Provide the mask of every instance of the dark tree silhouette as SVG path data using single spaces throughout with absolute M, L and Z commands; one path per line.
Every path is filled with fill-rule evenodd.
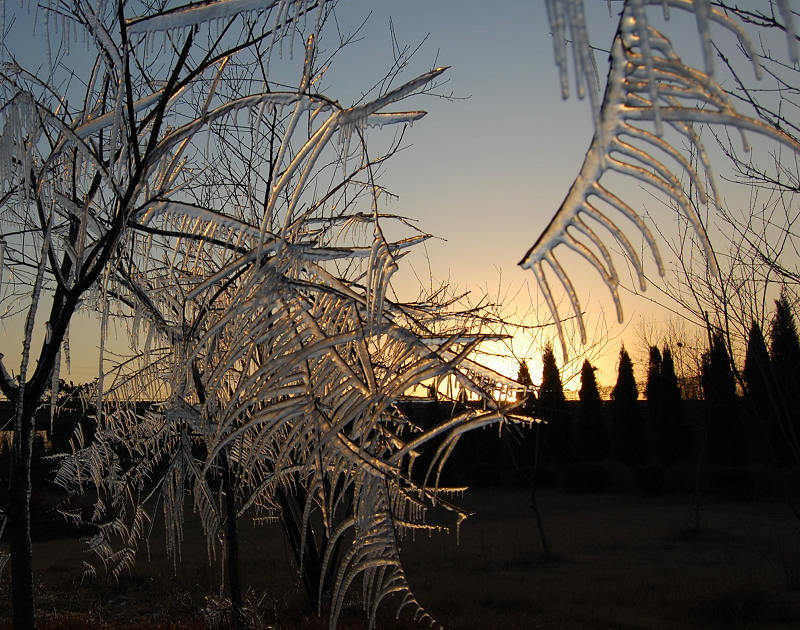
M 649 358 L 647 376 L 644 395 L 647 401 L 648 416 L 650 425 L 656 430 L 651 432 L 658 436 L 658 441 L 655 447 L 659 457 L 662 449 L 663 426 L 666 421 L 663 406 L 662 355 L 657 346 L 654 345 L 649 347 Z
M 533 384 L 526 361 L 522 360 L 519 364 L 519 367 L 517 377 L 517 382 L 525 386 L 531 387 Z
M 742 374 L 746 388 L 746 393 L 748 400 L 759 412 L 763 412 L 765 403 L 769 404 L 769 384 L 771 369 L 769 355 L 760 325 L 753 320 L 748 336 L 748 341 L 744 366 Z
M 651 346 L 649 350 L 649 360 L 646 385 L 645 390 L 645 396 L 648 402 L 648 407 L 651 412 L 663 402 L 662 365 L 662 356 L 657 346 Z
M 662 352 L 655 346 L 651 346 L 649 360 L 647 380 L 645 391 L 649 417 L 653 427 L 655 436 L 654 455 L 660 465 L 669 466 L 680 460 L 688 459 L 691 452 L 691 434 L 683 419 L 681 404 L 681 396 L 671 352 L 666 346 Z
M 647 461 L 647 456 L 643 425 L 638 405 L 638 388 L 636 384 L 631 360 L 623 345 L 620 350 L 617 380 L 612 392 L 614 455 L 616 459 L 632 466 L 642 465 Z
M 525 360 L 520 362 L 516 381 L 527 388 L 527 393 L 517 392 L 518 400 L 525 396 L 525 404 L 522 410 L 527 415 L 534 415 L 536 407 L 536 396 L 533 387 L 533 382 L 529 372 L 529 369 Z
M 581 371 L 581 387 L 579 391 L 580 404 L 578 430 L 575 442 L 575 457 L 577 461 L 591 462 L 604 460 L 608 456 L 609 447 L 602 402 L 598 389 L 595 374 L 595 368 L 585 359 Z
M 762 433 L 777 461 L 783 464 L 791 462 L 791 452 L 783 435 L 777 413 L 774 382 L 775 377 L 761 327 L 757 322 L 753 320 L 748 336 L 748 341 L 744 367 L 742 373 L 745 395 L 751 417 L 758 423 Z
M 544 449 L 544 460 L 562 463 L 569 459 L 572 443 L 570 420 L 566 405 L 562 382 L 551 345 L 544 348 L 542 360 L 543 366 L 542 380 L 539 395 L 537 415 L 546 421 L 546 437 Z
M 800 343 L 792 310 L 785 289 L 775 304 L 776 308 L 771 331 L 771 357 L 777 372 L 785 371 L 796 374 L 800 368 Z M 789 380 L 779 374 L 778 378 L 782 381 Z
M 719 465 L 736 466 L 743 464 L 745 458 L 743 430 L 737 407 L 735 379 L 726 345 L 721 333 L 715 332 L 712 336 L 710 350 L 703 355 L 701 380 L 706 403 L 707 417 L 707 448 L 711 462 Z
M 662 351 L 661 374 L 662 404 L 662 422 L 657 428 L 658 447 L 661 464 L 667 466 L 682 461 L 687 461 L 691 458 L 692 450 L 692 435 L 683 415 L 681 391 L 675 371 L 674 361 L 670 349 L 665 346 Z
M 770 333 L 770 349 L 771 363 L 774 375 L 777 428 L 775 435 L 775 440 L 784 444 L 778 447 L 776 454 L 787 463 L 795 461 L 798 451 L 798 435 L 800 431 L 800 420 L 796 411 L 800 402 L 800 343 L 792 310 L 785 288 L 776 302 L 776 309 Z

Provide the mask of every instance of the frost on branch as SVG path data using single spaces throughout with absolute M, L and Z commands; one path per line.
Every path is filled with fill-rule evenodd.
M 557 213 L 519 264 L 533 272 L 559 329 L 564 355 L 566 346 L 551 281 L 563 286 L 584 343 L 586 336 L 579 296 L 560 259 L 567 249 L 579 255 L 598 272 L 611 293 L 620 321 L 623 315 L 619 293 L 619 273 L 611 255 L 611 243 L 618 244 L 632 264 L 641 290 L 646 289 L 643 262 L 625 232 L 625 226 L 633 224 L 643 237 L 661 275 L 663 267 L 657 244 L 641 216 L 626 200 L 624 191 L 615 192 L 607 174 L 617 173 L 629 181 L 643 185 L 673 203 L 689 221 L 701 243 L 713 272 L 715 263 L 705 229 L 684 188 L 683 177 L 687 177 L 699 196 L 716 204 L 717 195 L 710 163 L 696 126 L 709 124 L 758 133 L 799 151 L 800 146 L 783 132 L 737 111 L 721 86 L 713 78 L 709 23 L 714 22 L 733 32 L 756 65 L 746 34 L 738 23 L 706 2 L 633 0 L 625 3 L 611 51 L 611 65 L 602 102 L 596 116 L 595 133 L 579 173 Z M 667 37 L 647 23 L 645 8 L 649 4 L 695 11 L 706 63 L 705 72 L 682 63 Z M 550 7 L 555 35 L 563 38 L 567 24 L 580 33 L 582 0 L 572 0 L 559 9 Z M 690 162 L 685 148 L 676 146 L 662 136 L 663 126 L 675 133 L 696 157 L 696 163 Z M 564 59 L 557 58 L 564 85 Z M 575 48 L 588 47 L 588 41 L 578 39 Z

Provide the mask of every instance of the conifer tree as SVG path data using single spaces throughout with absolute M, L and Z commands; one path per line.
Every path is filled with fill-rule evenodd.
M 617 381 L 612 393 L 614 455 L 616 459 L 632 466 L 643 465 L 647 459 L 646 445 L 644 435 L 643 425 L 638 405 L 638 388 L 635 381 L 632 362 L 623 344 L 620 350 Z
M 519 367 L 517 377 L 517 382 L 525 386 L 532 386 L 533 382 L 530 376 L 529 369 L 527 363 L 524 359 L 519 363 Z
M 547 422 L 547 437 L 544 452 L 545 459 L 563 463 L 569 459 L 572 439 L 569 416 L 567 411 L 563 386 L 552 347 L 548 344 L 544 349 L 542 358 L 543 370 L 538 405 L 538 415 Z
M 645 396 L 648 402 L 648 407 L 653 414 L 654 409 L 662 403 L 663 399 L 662 372 L 662 356 L 657 346 L 651 346 L 649 350 L 649 360 L 646 385 L 645 390 Z
M 747 336 L 747 353 L 744 359 L 744 368 L 742 372 L 742 377 L 747 388 L 747 396 L 755 403 L 761 404 L 770 397 L 768 389 L 771 369 L 769 355 L 763 333 L 757 321 L 753 320 L 750 326 L 750 331 Z
M 738 413 L 735 385 L 735 379 L 726 345 L 722 333 L 716 332 L 712 336 L 710 350 L 703 355 L 701 379 L 706 403 L 708 427 L 707 448 L 710 459 L 715 464 L 729 466 L 738 466 L 744 462 L 744 438 L 741 420 Z
M 663 407 L 662 357 L 661 353 L 656 345 L 649 347 L 649 357 L 647 377 L 644 394 L 647 401 L 648 419 L 650 425 L 655 429 L 654 433 L 660 438 L 662 437 L 663 429 L 666 420 Z M 663 445 L 661 439 L 659 439 L 656 448 L 660 456 Z
M 776 372 L 797 372 L 800 367 L 800 342 L 791 306 L 789 302 L 787 293 L 784 289 L 776 303 L 776 308 L 771 331 L 771 356 Z
M 788 463 L 791 459 L 791 452 L 785 439 L 783 439 L 776 407 L 775 390 L 773 382 L 774 376 L 768 351 L 761 327 L 757 322 L 753 320 L 749 333 L 744 367 L 742 373 L 745 389 L 745 395 L 751 417 L 757 421 L 769 445 L 771 451 L 779 462 L 783 464 Z
M 527 388 L 527 393 L 519 392 L 518 395 L 518 399 L 525 395 L 525 404 L 522 409 L 523 412 L 528 415 L 533 415 L 536 407 L 536 396 L 533 387 L 533 383 L 526 360 L 522 360 L 519 365 L 516 381 Z
M 578 431 L 576 438 L 576 460 L 590 462 L 603 460 L 608 456 L 609 448 L 602 402 L 598 389 L 595 374 L 595 368 L 586 359 L 582 365 L 581 376 L 581 387 L 579 391 L 580 405 Z
M 770 356 L 774 376 L 777 425 L 775 436 L 776 442 L 784 442 L 778 449 L 779 459 L 797 462 L 798 444 L 798 436 L 800 432 L 800 422 L 796 411 L 800 402 L 800 343 L 792 310 L 785 288 L 776 302 L 776 309 L 770 333 Z
M 756 321 L 752 321 L 748 337 L 748 341 L 744 366 L 742 374 L 746 389 L 747 397 L 752 406 L 760 413 L 766 411 L 765 406 L 769 404 L 769 393 L 768 389 L 771 369 L 769 355 L 760 325 Z
M 659 454 L 662 465 L 668 466 L 680 461 L 688 461 L 692 453 L 692 434 L 683 416 L 681 391 L 679 386 L 672 355 L 670 348 L 665 346 L 662 352 L 661 375 L 663 422 L 658 429 L 657 434 L 659 442 Z

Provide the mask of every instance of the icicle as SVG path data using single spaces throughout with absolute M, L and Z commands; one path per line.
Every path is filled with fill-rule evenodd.
M 660 136 L 664 133 L 661 119 L 658 87 L 655 77 L 655 71 L 653 53 L 644 0 L 631 0 L 630 4 L 634 25 L 633 29 L 638 36 L 638 43 L 641 51 L 642 61 L 646 74 L 651 106 L 654 116 L 655 134 Z
M 131 329 L 131 341 L 135 348 L 139 346 L 139 334 L 142 317 L 142 309 L 140 301 L 136 299 L 135 303 L 133 323 Z
M 698 33 L 700 37 L 705 64 L 705 69 L 706 73 L 710 78 L 714 73 L 713 45 L 711 39 L 709 15 L 711 8 L 708 0 L 694 0 L 694 12 L 697 24 Z
M 0 0 L 0 33 L 6 33 L 6 0 Z M 6 61 L 5 47 L 0 45 L 0 64 Z M 2 528 L 0 525 L 0 533 L 2 532 Z M 1 566 L 0 570 L 2 570 Z
M 59 393 L 60 379 L 61 353 L 61 347 L 58 348 L 54 361 L 53 372 L 51 379 L 50 419 L 50 434 L 52 437 L 54 426 L 54 420 L 57 410 L 57 402 Z M 48 327 L 48 335 L 49 333 L 49 325 Z
M 2 295 L 2 288 L 3 276 L 5 265 L 4 266 L 5 253 L 7 242 L 0 236 L 0 295 Z
M 50 75 L 53 75 L 53 64 L 51 42 L 52 35 L 50 31 L 50 11 L 47 9 L 44 13 L 44 25 L 46 44 L 47 62 Z
M 791 59 L 794 64 L 800 63 L 800 56 L 798 53 L 798 45 L 796 41 L 793 12 L 789 0 L 778 0 L 777 4 L 782 18 L 784 22 L 786 37 Z
M 71 361 L 69 340 L 70 332 L 70 324 L 68 324 L 66 328 L 62 345 L 67 371 L 69 374 L 71 371 Z
M 148 321 L 146 324 L 147 334 L 145 340 L 143 351 L 144 355 L 146 356 L 150 354 L 152 341 L 153 336 L 155 327 L 153 324 Z
M 108 299 L 108 287 L 111 271 L 111 265 L 107 265 L 102 283 L 101 294 L 101 315 L 100 330 L 97 386 L 96 407 L 99 419 L 102 412 L 104 381 L 104 363 L 110 301 Z
M 63 20 L 63 35 L 62 39 L 64 42 L 64 48 L 66 55 L 70 55 L 71 41 L 71 22 L 65 13 L 62 18 Z
M 279 40 L 279 53 L 281 58 L 283 58 L 283 38 L 286 32 L 288 25 L 288 20 L 289 0 L 278 0 L 276 11 L 277 15 L 273 35 L 273 44 Z
M 294 6 L 295 10 L 294 15 L 294 19 L 293 21 L 295 26 L 290 27 L 291 31 L 290 38 L 290 60 L 294 60 L 294 46 L 295 38 L 297 30 L 296 26 L 299 21 L 301 6 L 301 2 L 295 1 Z
M 558 67 L 562 98 L 566 100 L 569 96 L 569 85 L 566 52 L 565 38 L 566 24 L 563 3 L 559 0 L 546 0 L 546 7 L 553 39 L 553 46 L 556 65 Z

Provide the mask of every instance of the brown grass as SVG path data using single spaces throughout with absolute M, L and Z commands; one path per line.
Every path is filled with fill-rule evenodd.
M 703 530 L 688 536 L 691 501 L 682 495 L 644 498 L 633 495 L 571 495 L 549 490 L 540 494 L 540 506 L 554 553 L 551 559 L 542 558 L 526 490 L 485 489 L 468 492 L 463 502 L 477 514 L 462 525 L 459 546 L 453 536 L 424 536 L 405 542 L 403 554 L 410 583 L 426 608 L 449 629 L 582 628 L 800 628 L 800 525 L 781 501 L 741 502 L 708 500 L 703 513 Z M 155 529 L 150 563 L 143 556 L 136 568 L 116 585 L 81 580 L 81 561 L 90 559 L 78 541 L 54 540 L 34 545 L 40 628 L 71 630 L 75 628 L 163 630 L 210 627 L 204 613 L 219 593 L 220 566 L 209 566 L 202 537 L 189 522 L 182 563 L 174 573 Z M 289 564 L 290 554 L 276 525 L 243 530 L 244 582 L 250 585 L 249 606 L 265 627 L 322 629 L 327 626 L 307 603 Z M 345 611 L 340 628 L 354 630 L 366 627 L 355 599 Z M 379 628 L 414 627 L 407 615 L 395 622 L 392 602 L 384 604 Z M 8 627 L 8 568 L 0 583 L 0 627 Z

